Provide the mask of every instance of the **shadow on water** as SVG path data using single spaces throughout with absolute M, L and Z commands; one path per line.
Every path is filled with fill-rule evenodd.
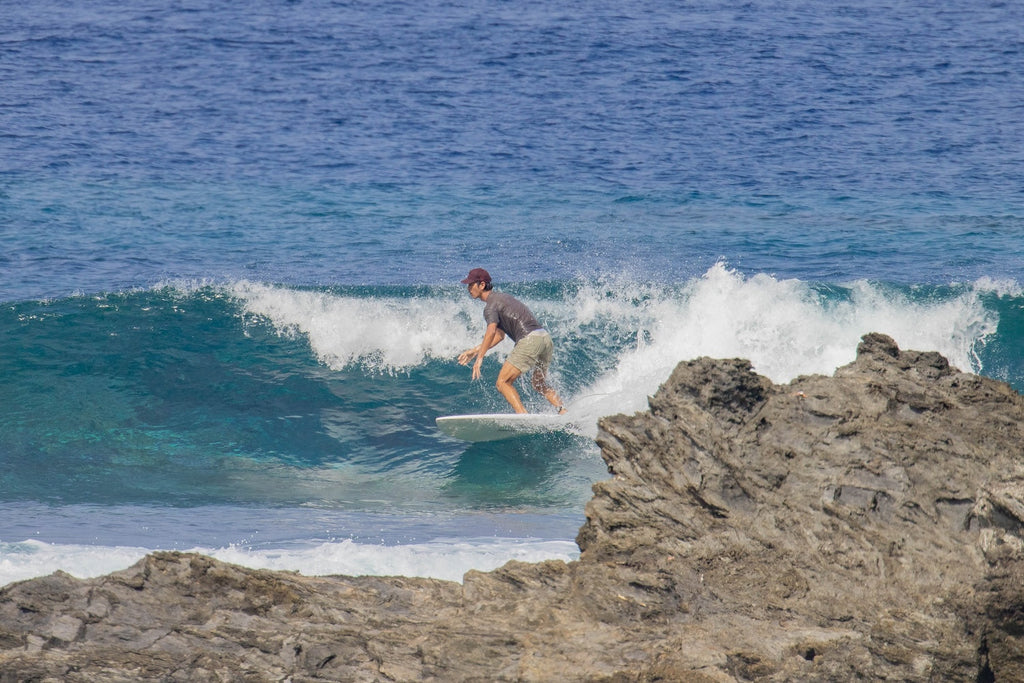
M 470 444 L 462 453 L 449 474 L 443 490 L 446 495 L 458 498 L 471 505 L 485 507 L 529 504 L 538 505 L 564 505 L 586 499 L 591 482 L 603 472 L 599 457 L 582 457 L 596 448 L 589 439 L 569 434 L 531 434 L 500 441 Z

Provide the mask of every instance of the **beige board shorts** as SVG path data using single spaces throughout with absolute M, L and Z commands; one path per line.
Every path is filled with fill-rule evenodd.
M 553 343 L 549 333 L 544 330 L 535 330 L 517 342 L 505 361 L 511 364 L 523 373 L 536 369 L 546 373 L 550 364 L 553 353 Z

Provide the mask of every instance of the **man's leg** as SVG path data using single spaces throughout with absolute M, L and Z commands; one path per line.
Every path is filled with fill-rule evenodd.
M 560 398 L 555 390 L 546 383 L 546 373 L 539 368 L 534 371 L 532 379 L 532 385 L 536 391 L 540 393 L 554 406 L 559 409 L 559 413 L 565 412 L 565 409 Z
M 496 384 L 497 389 L 505 398 L 513 408 L 516 413 L 525 413 L 527 412 L 516 389 L 513 384 L 522 374 L 520 370 L 506 361 L 503 365 L 497 379 Z

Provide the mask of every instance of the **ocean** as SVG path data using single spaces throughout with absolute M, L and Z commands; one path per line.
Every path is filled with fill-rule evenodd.
M 678 362 L 702 356 L 749 358 L 757 371 L 780 383 L 852 362 L 861 335 L 883 331 L 904 348 L 940 351 L 958 368 L 1024 387 L 1024 26 L 1014 3 L 968 0 L 946 9 L 927 2 L 613 2 L 385 1 L 47 0 L 3 5 L 0 39 L 0 585 L 61 570 L 85 578 L 124 568 L 155 549 L 196 550 L 241 565 L 326 574 L 428 576 L 458 581 L 468 569 L 490 570 L 510 560 L 573 559 L 592 483 L 608 476 L 594 440 L 601 415 L 639 412 Z M 459 282 L 474 266 L 489 269 L 497 288 L 524 300 L 554 337 L 552 379 L 579 426 L 571 431 L 473 445 L 444 437 L 433 424 L 437 415 L 508 410 L 493 384 L 509 341 L 489 353 L 479 382 L 454 358 L 483 337 L 482 307 Z M 530 411 L 551 409 L 525 384 L 520 387 Z

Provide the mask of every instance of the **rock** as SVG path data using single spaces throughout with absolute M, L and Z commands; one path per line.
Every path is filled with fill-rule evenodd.
M 737 681 L 891 680 L 1024 681 L 1024 399 L 1003 383 L 954 370 L 939 354 L 900 350 L 890 338 L 871 333 L 862 339 L 856 360 L 829 377 L 807 376 L 779 386 L 753 372 L 748 361 L 699 359 L 681 363 L 651 400 L 648 412 L 602 419 L 598 441 L 612 477 L 596 484 L 578 540 L 582 555 L 577 562 L 510 563 L 492 572 L 468 572 L 463 583 L 393 577 L 319 577 L 246 569 L 188 553 L 154 553 L 127 570 L 85 581 L 60 573 L 0 589 L 0 680 L 123 681 Z

